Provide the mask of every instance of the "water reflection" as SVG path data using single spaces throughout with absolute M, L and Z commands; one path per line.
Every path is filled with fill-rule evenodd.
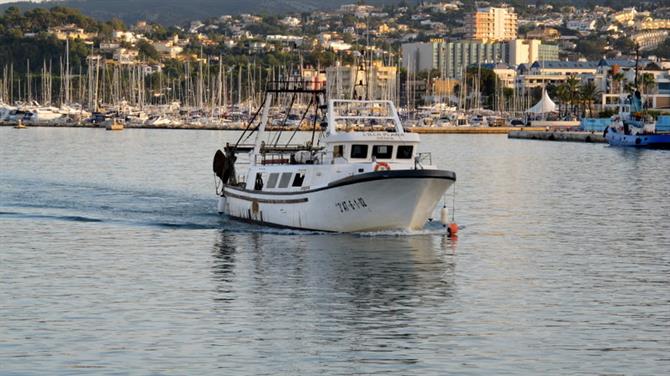
M 436 325 L 449 325 L 448 311 L 442 308 L 450 304 L 455 293 L 454 281 L 455 265 L 454 258 L 455 242 L 440 235 L 398 236 L 324 235 L 287 235 L 260 233 L 242 235 L 221 231 L 214 245 L 212 269 L 216 293 L 214 300 L 221 318 L 221 331 L 226 332 L 253 324 L 254 341 L 262 348 L 265 340 L 272 338 L 280 348 L 296 351 L 332 350 L 348 358 L 346 362 L 386 365 L 408 365 L 418 361 L 417 356 L 402 350 L 415 345 L 432 332 L 430 328 Z M 439 323 L 428 312 L 442 312 Z
M 405 291 L 420 288 L 434 288 L 436 283 L 447 288 L 455 267 L 453 256 L 456 251 L 457 239 L 451 239 L 441 235 L 384 236 L 336 235 L 288 235 L 258 232 L 249 234 L 233 233 L 221 230 L 213 246 L 213 276 L 221 284 L 235 282 L 235 270 L 239 268 L 250 269 L 251 275 L 246 275 L 260 284 L 280 282 L 298 288 L 310 285 L 331 291 L 344 292 L 352 297 L 352 302 L 360 301 L 387 303 L 403 295 Z M 444 277 L 436 279 L 435 274 Z
M 213 257 L 213 265 L 214 263 L 213 272 L 216 279 L 225 282 L 232 282 L 232 274 L 234 271 L 235 258 L 236 248 L 230 246 L 231 242 L 234 242 L 235 235 L 233 234 L 221 231 L 219 235 L 219 239 L 215 242 L 212 253 Z

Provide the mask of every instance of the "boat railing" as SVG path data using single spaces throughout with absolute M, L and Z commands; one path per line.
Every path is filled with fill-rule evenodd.
M 304 93 L 325 94 L 325 90 L 324 81 L 306 80 L 298 78 L 293 79 L 272 81 L 267 82 L 266 87 L 266 92 L 283 93 Z
M 288 152 L 280 152 L 262 153 L 254 156 L 254 164 L 259 165 L 322 165 L 326 159 L 332 160 L 333 152 L 328 152 L 324 150 L 317 151 L 299 150 L 300 151 Z M 330 156 L 332 158 L 326 158 Z
M 421 152 L 416 154 L 415 161 L 415 169 L 423 169 L 423 166 L 427 164 L 427 165 L 431 166 L 432 164 L 432 154 L 429 152 Z

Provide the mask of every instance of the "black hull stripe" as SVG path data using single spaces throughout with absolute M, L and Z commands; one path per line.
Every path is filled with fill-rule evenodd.
M 340 232 L 329 230 L 320 230 L 307 228 L 303 228 L 285 225 L 278 224 L 270 222 L 255 220 L 247 218 L 230 215 L 225 215 L 229 218 L 241 222 L 255 225 L 264 226 L 280 229 L 294 230 L 311 232 L 332 233 L 338 233 Z
M 286 192 L 253 191 L 233 186 L 225 185 L 226 189 L 248 194 L 273 195 L 281 196 L 306 194 L 354 184 L 379 180 L 400 179 L 438 179 L 456 181 L 456 176 L 454 172 L 443 170 L 389 170 L 387 171 L 378 171 L 356 175 L 344 178 L 331 183 L 327 186 L 315 189 L 302 191 Z M 232 193 L 224 193 L 229 196 Z M 248 200 L 254 200 L 252 197 Z M 258 198 L 257 201 L 261 202 Z
M 308 198 L 290 199 L 272 199 L 256 198 L 244 196 L 229 192 L 224 194 L 226 195 L 224 196 L 253 202 L 273 204 L 292 204 L 308 202 Z

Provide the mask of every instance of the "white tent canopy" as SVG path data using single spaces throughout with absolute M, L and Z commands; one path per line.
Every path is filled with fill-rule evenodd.
M 547 113 L 557 112 L 557 106 L 551 99 L 548 94 L 546 90 L 543 90 L 542 97 L 540 101 L 532 107 L 525 111 L 528 113 L 541 114 Z

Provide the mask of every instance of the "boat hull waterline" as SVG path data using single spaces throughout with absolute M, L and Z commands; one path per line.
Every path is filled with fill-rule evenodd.
M 246 190 L 231 186 L 224 186 L 223 196 L 219 199 L 218 212 L 235 219 L 266 225 L 317 231 L 334 232 L 366 232 L 392 230 L 420 230 L 431 216 L 438 203 L 455 180 L 455 174 L 449 171 L 437 170 L 403 170 L 393 171 L 375 172 L 343 179 L 323 188 L 293 193 L 272 193 Z
M 655 149 L 670 149 L 670 134 L 648 134 L 626 135 L 621 133 L 609 131 L 605 136 L 610 146 L 622 146 Z

